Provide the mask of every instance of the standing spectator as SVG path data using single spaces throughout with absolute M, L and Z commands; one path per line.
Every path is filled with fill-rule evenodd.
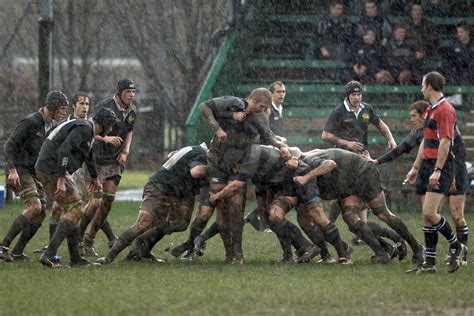
M 389 40 L 386 46 L 386 67 L 388 70 L 378 74 L 379 78 L 376 79 L 386 82 L 397 82 L 401 84 L 408 84 L 412 79 L 414 71 L 418 71 L 420 61 L 416 59 L 416 50 L 414 42 L 407 37 L 407 31 L 405 26 L 401 24 L 396 24 L 394 27 L 393 38 Z
M 103 108 L 108 108 L 112 110 L 118 118 L 117 122 L 113 127 L 111 132 L 104 137 L 96 138 L 99 141 L 95 143 L 93 149 L 96 156 L 98 169 L 103 188 L 102 196 L 99 203 L 92 221 L 88 231 L 84 236 L 83 247 L 85 255 L 97 255 L 93 247 L 95 236 L 98 231 L 103 225 L 112 206 L 121 178 L 130 150 L 132 140 L 133 130 L 137 113 L 137 108 L 133 102 L 136 94 L 135 83 L 129 79 L 120 79 L 117 84 L 117 91 L 113 98 L 109 98 L 101 101 L 96 105 L 96 112 Z M 81 223 L 81 227 L 86 227 L 85 223 Z
M 352 50 L 353 54 L 352 58 L 353 62 L 350 65 L 349 73 L 351 78 L 355 78 L 359 81 L 367 84 L 374 83 L 376 75 L 381 69 L 383 65 L 382 58 L 383 60 L 383 48 L 376 40 L 376 31 L 371 29 L 367 29 L 362 37 L 354 47 Z
M 59 121 L 65 117 L 69 102 L 64 93 L 55 89 L 47 94 L 43 107 L 36 112 L 29 115 L 17 125 L 5 143 L 5 156 L 8 172 L 7 184 L 11 186 L 16 195 L 20 197 L 25 206 L 23 212 L 16 218 L 0 243 L 0 259 L 5 261 L 20 260 L 28 260 L 27 256 L 22 253 L 25 247 L 40 227 L 46 215 L 46 195 L 43 187 L 36 175 L 34 167 L 39 155 L 40 149 L 47 135 L 55 125 L 55 121 Z M 8 248 L 16 236 L 21 233 L 15 247 L 10 254 Z
M 450 85 L 469 85 L 474 83 L 474 75 L 472 67 L 472 64 L 474 56 L 474 41 L 471 40 L 470 27 L 467 23 L 463 23 L 456 26 L 457 35 L 457 39 L 453 46 L 448 50 L 448 54 L 445 63 L 447 67 L 446 71 L 449 75 L 448 78 Z
M 329 6 L 329 10 L 316 25 L 316 33 L 314 45 L 311 53 L 318 58 L 331 59 L 339 59 L 344 60 L 348 58 L 349 45 L 349 41 L 352 37 L 353 31 L 353 26 L 349 20 L 344 16 L 344 5 L 342 0 L 332 0 Z
M 453 155 L 451 149 L 455 134 L 456 114 L 455 109 L 445 98 L 443 92 L 445 79 L 439 72 L 430 72 L 423 77 L 421 91 L 425 99 L 429 101 L 431 105 L 424 114 L 423 140 L 420 146 L 417 157 L 405 180 L 410 184 L 414 184 L 416 179 L 416 193 L 422 196 L 423 224 L 423 230 L 425 238 L 426 252 L 426 259 L 425 263 L 407 271 L 409 273 L 436 273 L 436 264 L 438 232 L 442 234 L 449 243 L 451 258 L 447 272 L 454 273 L 459 267 L 458 259 L 464 255 L 466 249 L 458 240 L 445 217 L 438 213 L 451 187 L 454 176 L 454 170 Z
M 371 29 L 376 30 L 377 40 L 384 47 L 391 35 L 392 30 L 389 22 L 379 14 L 378 10 L 377 1 L 373 0 L 366 0 L 364 3 L 364 14 L 357 25 L 357 34 L 362 37 L 366 29 Z

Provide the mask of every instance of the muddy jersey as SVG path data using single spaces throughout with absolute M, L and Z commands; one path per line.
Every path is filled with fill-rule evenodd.
M 36 170 L 48 173 L 58 173 L 59 176 L 65 176 L 67 172 L 72 175 L 85 162 L 92 178 L 97 177 L 97 172 L 95 164 L 95 159 L 91 149 L 94 142 L 94 122 L 87 120 L 79 120 L 73 119 L 62 123 L 51 132 L 45 141 L 41 149 L 38 160 L 36 164 Z
M 152 184 L 159 188 L 161 192 L 171 196 L 184 197 L 191 195 L 196 195 L 199 189 L 207 185 L 207 178 L 197 179 L 192 177 L 190 171 L 194 167 L 200 165 L 207 165 L 206 151 L 207 150 L 200 146 L 187 146 L 179 150 L 170 157 L 157 172 L 152 175 L 149 180 Z
M 17 168 L 18 174 L 27 173 L 34 175 L 35 172 L 34 167 L 37 160 L 42 145 L 49 129 L 53 125 L 47 125 L 43 117 L 42 110 L 31 114 L 22 120 L 20 122 L 13 131 L 5 143 L 5 156 L 7 167 L 8 169 Z
M 272 146 L 262 145 L 251 145 L 248 149 L 242 159 L 239 170 L 236 176 L 236 180 L 244 181 L 251 179 L 253 183 L 257 184 L 278 183 L 285 181 L 289 176 L 290 172 L 286 166 L 284 160 L 281 156 L 280 151 L 276 148 Z
M 316 168 L 326 160 L 333 160 L 338 165 L 334 170 L 317 178 L 319 190 L 322 198 L 328 200 L 335 199 L 352 195 L 362 195 L 365 187 L 370 184 L 380 188 L 380 179 L 376 167 L 369 163 L 366 159 L 359 155 L 346 150 L 336 149 L 331 149 L 323 150 L 305 157 L 303 161 L 312 169 Z
M 126 108 L 118 107 L 115 97 L 101 101 L 95 106 L 94 114 L 102 108 L 105 107 L 111 109 L 116 114 L 118 121 L 113 126 L 111 131 L 106 136 L 118 136 L 122 138 L 123 142 L 118 146 L 103 142 L 95 142 L 94 147 L 94 151 L 98 165 L 116 163 L 118 157 L 122 151 L 125 144 L 125 140 L 128 134 L 133 131 L 134 126 L 137 114 L 137 109 L 135 105 L 131 104 Z

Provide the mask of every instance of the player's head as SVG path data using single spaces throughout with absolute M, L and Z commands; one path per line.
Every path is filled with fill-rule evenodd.
M 432 71 L 434 72 L 430 72 L 423 77 L 422 83 L 422 87 L 421 91 L 426 100 L 430 100 L 433 95 L 433 93 L 437 93 L 442 92 L 444 88 L 445 80 L 444 76 L 439 73 L 440 72 Z
M 84 92 L 78 92 L 73 96 L 72 101 L 72 105 L 74 117 L 83 119 L 87 116 L 90 106 L 90 99 L 88 95 Z
M 127 106 L 131 104 L 133 101 L 136 93 L 136 89 L 134 81 L 130 79 L 122 79 L 117 82 L 117 95 L 120 100 L 123 104 Z
M 423 115 L 425 111 L 429 106 L 428 102 L 423 100 L 419 100 L 410 105 L 409 110 L 410 120 L 415 126 L 419 128 L 423 127 Z
M 257 88 L 252 91 L 248 97 L 247 102 L 248 100 L 248 113 L 251 114 L 255 114 L 264 112 L 268 109 L 271 104 L 272 100 L 271 92 L 268 89 L 264 88 Z
M 100 125 L 101 129 L 100 135 L 103 136 L 107 135 L 110 131 L 115 123 L 118 121 L 117 117 L 113 111 L 111 109 L 107 108 L 100 108 L 94 115 L 92 119 L 96 124 Z
M 346 97 L 353 93 L 359 93 L 363 94 L 364 93 L 362 84 L 360 82 L 353 80 L 351 81 L 349 81 L 345 86 L 345 93 Z
M 277 81 L 272 83 L 269 87 L 269 89 L 271 93 L 272 98 L 272 102 L 277 105 L 279 105 L 283 104 L 286 94 L 286 89 L 284 84 L 280 81 Z
M 63 92 L 59 90 L 51 90 L 47 95 L 45 99 L 45 106 L 51 114 L 51 118 L 58 121 L 64 118 L 66 114 L 69 103 L 67 96 Z

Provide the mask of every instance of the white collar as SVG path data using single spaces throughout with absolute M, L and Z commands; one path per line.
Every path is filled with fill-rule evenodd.
M 357 115 L 364 107 L 363 103 L 361 102 L 357 112 L 356 112 L 350 108 L 350 106 L 348 102 L 347 103 L 347 99 L 344 100 L 344 105 L 347 111 L 349 112 L 353 112 Z
M 435 103 L 430 106 L 431 109 L 435 109 L 438 105 L 444 101 L 445 101 L 445 97 L 443 96 L 439 98 Z

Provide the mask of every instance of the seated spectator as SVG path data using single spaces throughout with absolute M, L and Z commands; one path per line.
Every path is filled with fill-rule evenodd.
M 332 59 L 340 59 L 345 60 L 349 57 L 348 54 L 349 50 L 348 46 L 348 42 L 353 36 L 353 27 L 351 23 L 344 15 L 344 6 L 342 0 L 332 0 L 329 6 L 329 10 L 316 25 L 316 34 L 314 44 L 311 49 L 310 53 L 317 58 Z
M 415 43 L 415 47 L 416 67 L 414 69 L 412 81 L 417 82 L 421 82 L 423 74 L 421 66 L 426 58 L 433 57 L 437 54 L 438 48 L 435 35 L 437 34 L 437 30 L 434 24 L 427 20 L 423 15 L 423 9 L 421 4 L 416 3 L 411 5 L 410 14 L 410 21 L 407 28 L 407 38 L 411 40 Z
M 361 37 L 363 36 L 365 30 L 372 29 L 376 31 L 377 41 L 383 46 L 385 46 L 391 34 L 391 26 L 389 22 L 379 14 L 376 0 L 365 0 L 364 3 L 364 14 L 361 18 L 357 26 L 357 35 Z
M 417 68 L 415 53 L 415 46 L 413 41 L 407 38 L 407 34 L 406 27 L 401 24 L 397 24 L 394 26 L 393 37 L 388 42 L 386 46 L 386 70 L 377 73 L 376 78 L 377 82 L 382 83 L 392 83 L 397 82 L 401 84 L 407 84 L 412 80 L 413 70 Z
M 444 16 L 451 16 L 452 14 L 452 10 L 451 5 L 449 0 L 422 0 L 422 6 L 427 16 L 439 17 Z
M 382 67 L 383 48 L 380 44 L 376 42 L 376 34 L 375 30 L 367 29 L 361 40 L 359 39 L 352 50 L 352 57 L 353 63 L 350 63 L 350 67 L 349 71 L 350 75 L 350 80 L 356 80 L 365 84 L 371 84 L 375 82 L 376 73 L 380 71 Z
M 463 23 L 456 26 L 457 35 L 457 39 L 453 46 L 449 48 L 447 56 L 445 56 L 445 67 L 448 68 L 443 71 L 447 74 L 448 84 L 453 85 L 459 85 L 474 84 L 474 74 L 472 65 L 474 56 L 474 42 L 471 38 L 470 32 L 471 33 L 470 27 L 467 23 Z

